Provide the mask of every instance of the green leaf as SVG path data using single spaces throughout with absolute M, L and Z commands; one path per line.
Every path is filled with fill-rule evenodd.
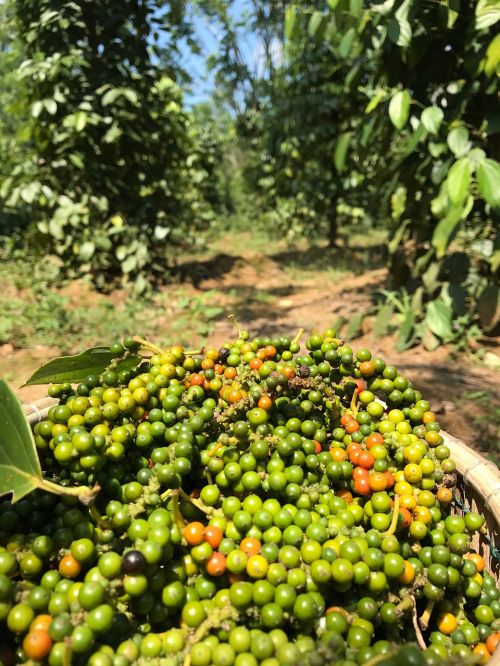
M 350 0 L 349 3 L 349 10 L 351 15 L 355 18 L 359 18 L 361 14 L 361 12 L 363 5 L 363 0 Z
M 85 127 L 87 123 L 88 117 L 87 113 L 83 111 L 78 111 L 74 113 L 67 116 L 63 119 L 63 125 L 69 129 L 73 129 L 78 132 L 81 132 Z
M 411 309 L 406 311 L 404 319 L 399 329 L 398 339 L 396 345 L 396 351 L 401 352 L 412 346 L 415 338 L 415 329 L 416 313 Z
M 39 182 L 32 182 L 25 185 L 19 190 L 20 198 L 24 201 L 29 204 L 33 203 L 36 197 L 39 192 Z
M 433 351 L 439 347 L 441 343 L 438 337 L 434 335 L 432 331 L 428 327 L 424 327 L 424 331 L 422 335 L 422 343 L 425 349 L 429 351 Z
M 452 29 L 460 13 L 461 5 L 461 0 L 446 0 L 445 4 L 448 6 L 447 28 Z
M 422 286 L 419 286 L 413 294 L 411 300 L 411 307 L 413 311 L 417 316 L 421 314 L 423 310 L 423 300 L 424 290 Z
M 392 9 L 395 3 L 395 0 L 386 0 L 382 3 L 373 3 L 370 9 L 374 12 L 379 13 L 383 15 L 387 15 Z
M 143 357 L 139 355 L 135 354 L 131 354 L 119 361 L 114 370 L 117 374 L 123 371 L 129 371 L 135 368 L 143 361 Z
M 454 313 L 459 316 L 462 316 L 466 314 L 466 308 L 467 290 L 461 285 L 454 283 L 446 283 L 441 290 L 441 295 L 444 301 L 452 307 Z
M 458 205 L 462 203 L 469 189 L 471 178 L 471 172 L 469 162 L 466 157 L 462 157 L 455 162 L 451 167 L 448 173 L 447 180 L 447 187 L 449 198 L 453 204 Z
M 55 100 L 51 99 L 45 99 L 43 103 L 47 111 L 50 115 L 54 115 L 57 111 L 57 104 Z
M 406 125 L 409 116 L 410 96 L 407 90 L 397 91 L 393 96 L 389 104 L 389 116 L 391 121 L 396 128 L 400 130 Z
M 391 215 L 394 220 L 400 219 L 405 210 L 406 206 L 407 196 L 407 191 L 404 186 L 400 185 L 391 196 Z
M 39 101 L 34 102 L 31 108 L 31 114 L 34 118 L 38 118 L 43 110 L 44 106 L 42 100 L 37 100 Z
M 384 336 L 389 329 L 391 325 L 391 320 L 394 312 L 393 307 L 390 303 L 386 303 L 379 309 L 373 328 L 373 335 L 376 337 L 380 337 Z
M 415 130 L 410 136 L 404 148 L 402 155 L 406 157 L 412 153 L 416 149 L 418 145 L 427 135 L 427 131 L 422 123 L 419 123 Z
M 95 347 L 73 356 L 65 356 L 54 359 L 43 365 L 28 379 L 25 386 L 64 382 L 77 383 L 81 382 L 89 375 L 100 375 L 115 357 L 110 351 L 109 347 Z
M 500 290 L 497 284 L 489 284 L 481 293 L 478 300 L 477 307 L 481 328 L 487 332 L 493 330 L 500 320 Z
M 450 306 L 439 300 L 435 300 L 428 303 L 426 313 L 425 321 L 431 332 L 444 341 L 452 336 L 452 327 L 451 329 L 453 311 Z
M 389 241 L 388 246 L 389 254 L 392 255 L 395 253 L 402 241 L 407 228 L 410 222 L 410 219 L 405 219 L 400 225 L 397 229 L 392 239 Z
M 334 162 L 336 170 L 339 174 L 343 172 L 345 168 L 346 157 L 350 142 L 352 134 L 352 132 L 346 132 L 341 134 L 337 142 L 334 153 Z
M 102 106 L 107 106 L 115 102 L 117 98 L 121 96 L 123 92 L 121 88 L 111 88 L 102 96 L 101 101 Z
M 476 6 L 475 19 L 475 26 L 477 30 L 480 30 L 488 28 L 500 20 L 500 5 L 498 0 L 479 0 Z
M 444 117 L 444 113 L 441 108 L 434 105 L 424 109 L 421 115 L 421 121 L 427 131 L 431 134 L 437 134 L 440 126 Z
M 438 277 L 440 272 L 441 266 L 439 262 L 431 263 L 425 272 L 422 276 L 422 280 L 426 290 L 431 294 L 436 290 L 439 285 Z
M 349 54 L 351 50 L 356 36 L 356 32 L 354 28 L 350 28 L 343 36 L 339 45 L 339 53 L 342 58 L 346 58 Z
M 461 219 L 462 209 L 459 207 L 452 207 L 446 216 L 438 223 L 433 232 L 432 243 L 436 251 L 438 258 L 442 258 L 445 255 L 449 240 L 453 232 Z
M 42 479 L 42 473 L 31 429 L 18 399 L 4 380 L 0 380 L 0 497 L 12 492 L 12 501 L 15 502 L 41 485 Z
M 490 43 L 486 51 L 486 55 L 484 61 L 484 71 L 487 76 L 491 76 L 498 70 L 500 63 L 500 34 L 499 32 Z
M 95 250 L 95 243 L 91 241 L 86 241 L 80 246 L 79 251 L 79 255 L 84 261 L 88 261 L 93 255 Z
M 74 127 L 77 132 L 81 132 L 85 127 L 87 123 L 88 117 L 88 115 L 83 111 L 79 111 L 74 114 Z
M 412 31 L 411 26 L 408 20 L 408 15 L 411 5 L 411 0 L 404 0 L 404 1 L 395 13 L 394 18 L 391 18 L 388 22 L 388 35 L 392 42 L 404 48 L 410 45 L 412 37 Z
M 386 92 L 382 89 L 378 89 L 367 105 L 365 109 L 364 113 L 367 114 L 371 113 L 379 104 L 382 101 L 386 98 Z
M 349 321 L 347 329 L 345 336 L 346 340 L 351 340 L 361 335 L 361 325 L 364 317 L 364 313 L 358 313 L 353 316 Z
M 319 39 L 321 37 L 321 33 L 320 28 L 323 23 L 323 19 L 325 18 L 323 14 L 319 12 L 314 12 L 311 16 L 309 22 L 308 28 L 308 32 L 309 36 L 313 38 L 315 37 Z
M 491 206 L 495 208 L 500 207 L 500 163 L 488 158 L 479 164 L 477 171 L 478 188 L 485 201 Z
M 135 254 L 131 254 L 133 255 L 130 255 L 122 262 L 121 267 L 123 272 L 126 273 L 132 272 L 133 270 L 137 268 L 138 263 L 137 258 Z
M 470 150 L 471 146 L 469 139 L 469 134 L 467 129 L 463 127 L 453 128 L 448 134 L 447 141 L 449 147 L 456 157 L 460 157 Z
M 295 5 L 290 5 L 287 9 L 285 15 L 285 19 L 284 30 L 285 36 L 288 40 L 292 38 L 294 28 L 296 23 L 297 15 L 297 10 Z
M 500 250 L 495 250 L 489 260 L 492 272 L 495 273 L 498 269 L 500 266 Z

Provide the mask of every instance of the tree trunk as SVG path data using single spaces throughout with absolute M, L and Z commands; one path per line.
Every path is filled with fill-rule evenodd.
M 336 243 L 338 234 L 337 215 L 337 199 L 336 197 L 332 199 L 331 211 L 330 214 L 328 232 L 328 247 L 332 248 L 336 247 Z

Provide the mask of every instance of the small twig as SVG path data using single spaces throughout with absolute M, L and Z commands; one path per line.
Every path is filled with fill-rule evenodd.
M 207 506 L 200 500 L 194 498 L 190 496 L 180 487 L 178 490 L 181 497 L 186 501 L 190 503 L 200 510 L 204 513 L 207 514 L 212 512 L 212 508 Z
M 304 330 L 301 326 L 298 331 L 296 335 L 292 341 L 292 344 L 297 343 L 298 343 L 300 339 L 304 332 Z
M 394 501 L 393 514 L 392 520 L 388 530 L 384 533 L 386 537 L 395 533 L 397 526 L 399 518 L 399 514 L 400 500 L 399 495 L 395 495 Z
M 86 486 L 74 486 L 68 487 L 57 484 L 45 479 L 40 479 L 36 478 L 36 487 L 42 490 L 58 495 L 69 495 L 78 497 L 81 503 L 87 506 L 91 505 L 94 501 L 101 488 L 97 483 L 93 488 Z
M 435 605 L 435 601 L 428 600 L 426 607 L 422 615 L 419 620 L 419 624 L 421 629 L 425 631 L 428 627 L 429 621 Z
M 179 494 L 177 490 L 173 490 L 171 493 L 173 508 L 174 520 L 179 530 L 182 532 L 185 526 L 184 518 L 180 510 L 179 499 Z
M 412 611 L 412 621 L 418 645 L 421 649 L 426 650 L 427 648 L 419 625 L 416 606 L 415 602 L 413 602 Z
M 415 606 L 415 601 L 413 596 L 407 595 L 396 607 L 396 614 L 401 617 L 406 611 L 410 609 L 414 610 Z
M 97 509 L 93 501 L 88 507 L 89 513 L 91 517 L 95 522 L 98 526 L 104 529 L 109 529 L 112 527 L 110 522 L 102 518 Z
M 200 642 L 205 635 L 207 633 L 212 629 L 221 625 L 225 621 L 229 619 L 237 620 L 238 616 L 238 611 L 233 606 L 229 605 L 221 609 L 216 608 L 198 628 L 188 640 L 187 650 L 188 649 Z M 191 655 L 189 651 L 184 658 L 183 666 L 191 666 Z
M 208 452 L 208 456 L 212 458 L 215 454 L 216 456 L 217 451 L 224 446 L 224 442 L 220 441 L 215 444 L 215 446 Z
M 358 412 L 358 388 L 355 388 L 352 396 L 350 408 L 354 417 L 356 417 Z
M 397 650 L 392 650 L 392 651 L 382 654 L 380 654 L 370 659 L 364 663 L 364 666 L 375 666 L 381 662 L 387 660 L 385 659 L 389 659 L 397 654 Z
M 151 351 L 155 354 L 163 354 L 164 350 L 157 346 L 143 339 L 138 336 L 133 336 L 133 340 L 138 343 L 143 347 Z
M 71 638 L 67 637 L 66 638 L 64 642 L 63 658 L 62 662 L 64 666 L 71 666 L 72 658 Z

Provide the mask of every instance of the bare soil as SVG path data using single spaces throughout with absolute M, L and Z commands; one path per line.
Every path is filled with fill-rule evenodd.
M 329 326 L 341 315 L 349 317 L 358 312 L 367 312 L 372 304 L 373 292 L 384 287 L 386 274 L 382 264 L 383 254 L 380 247 L 366 249 L 344 248 L 334 251 L 317 248 L 276 251 L 272 255 L 255 246 L 251 236 L 242 234 L 228 242 L 219 241 L 211 253 L 203 257 L 189 257 L 179 265 L 180 275 L 189 282 L 188 291 L 194 294 L 210 293 L 215 305 L 222 305 L 227 313 L 234 313 L 242 326 L 255 335 L 294 335 L 300 326 L 308 332 Z M 431 353 L 419 347 L 400 353 L 395 351 L 393 337 L 373 338 L 368 319 L 363 324 L 363 334 L 353 342 L 354 348 L 366 347 L 396 366 L 430 401 L 443 427 L 452 434 L 475 448 L 492 452 L 498 447 L 498 431 L 488 423 L 488 411 L 475 400 L 464 397 L 465 393 L 487 391 L 492 395 L 491 410 L 500 405 L 496 398 L 499 372 L 464 354 L 457 355 L 451 348 L 441 347 Z M 29 351 L 15 350 L 4 344 L 0 349 L 0 375 L 16 383 L 58 352 L 55 348 L 43 347 Z M 224 314 L 215 322 L 207 343 L 216 346 L 234 337 L 234 327 Z M 22 401 L 32 401 L 45 395 L 44 387 L 25 387 L 17 391 Z M 489 352 L 498 355 L 498 340 L 487 340 Z M 81 302 L 81 290 L 74 288 L 75 298 Z M 166 340 L 171 334 L 165 321 Z M 165 286 L 165 291 L 174 290 L 177 286 Z M 124 298 L 124 293 L 117 293 L 114 298 Z M 478 427 L 479 417 L 485 422 Z

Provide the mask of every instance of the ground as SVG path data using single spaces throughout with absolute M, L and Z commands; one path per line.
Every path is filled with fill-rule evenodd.
M 299 247 L 291 251 L 283 244 L 242 233 L 217 239 L 205 254 L 179 260 L 179 282 L 162 289 L 153 306 L 144 310 L 133 323 L 137 331 L 155 341 L 170 343 L 177 341 L 192 345 L 208 341 L 209 345 L 216 346 L 234 337 L 234 328 L 227 315 L 234 312 L 242 326 L 255 335 L 295 334 L 301 326 L 308 332 L 330 326 L 341 317 L 348 319 L 357 313 L 367 313 L 372 305 L 373 293 L 384 286 L 385 279 L 380 242 L 375 238 L 371 247 L 351 239 L 350 246 L 335 250 L 318 247 Z M 418 347 L 399 353 L 395 351 L 393 336 L 375 338 L 371 332 L 370 316 L 366 316 L 361 323 L 360 335 L 352 342 L 354 348 L 366 347 L 396 366 L 430 401 L 443 427 L 455 436 L 496 459 L 499 451 L 498 434 L 500 403 L 497 398 L 498 370 L 490 368 L 471 355 L 458 354 L 450 347 L 440 347 L 432 353 Z M 98 296 L 83 283 L 74 283 L 62 290 L 66 308 L 83 308 L 91 315 L 96 307 L 109 311 L 113 318 L 112 335 L 106 336 L 106 321 L 100 321 L 75 335 L 75 345 L 56 337 L 59 344 L 48 346 L 53 340 L 49 334 L 45 344 L 31 345 L 29 349 L 16 349 L 16 339 L 0 347 L 0 374 L 17 387 L 41 364 L 61 352 L 74 352 L 96 343 L 105 344 L 115 339 L 120 320 L 130 316 L 124 292 L 116 292 L 110 297 Z M 36 386 L 17 389 L 20 399 L 32 402 L 45 394 L 45 388 Z M 494 340 L 481 341 L 492 355 L 495 351 Z M 102 319 L 100 309 L 93 318 Z

